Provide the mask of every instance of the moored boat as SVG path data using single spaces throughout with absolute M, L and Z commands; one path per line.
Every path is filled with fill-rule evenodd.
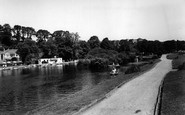
M 114 72 L 112 71 L 111 70 L 110 75 L 118 75 L 118 71 Z

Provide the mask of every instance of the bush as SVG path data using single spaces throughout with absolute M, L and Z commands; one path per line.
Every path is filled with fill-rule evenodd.
M 130 68 L 129 66 L 125 72 L 125 74 L 131 74 L 129 73 L 139 72 L 140 71 L 140 67 L 136 65 L 131 65 Z
M 111 64 L 114 62 L 115 64 L 117 60 L 115 59 L 117 58 L 115 58 L 118 53 L 119 52 L 117 52 L 113 50 L 107 50 L 99 48 L 95 48 L 91 50 L 86 57 L 86 58 L 91 60 L 94 59 L 99 58 L 100 60 L 100 58 L 108 60 L 108 63 Z
M 117 63 L 121 64 L 119 65 L 124 65 L 128 64 L 129 57 L 125 54 L 123 53 L 119 53 L 116 57 Z
M 129 56 L 129 62 L 135 62 L 136 56 L 137 55 L 131 54 Z
M 151 59 L 151 61 L 149 61 L 149 64 L 153 64 L 154 63 Z
M 79 67 L 89 67 L 90 63 L 91 63 L 90 59 L 80 59 L 77 65 Z
M 160 58 L 156 55 L 152 56 L 152 59 L 156 59 Z
M 108 59 L 100 58 L 95 58 L 91 60 L 90 67 L 93 69 L 103 69 L 108 67 Z
M 183 64 L 178 66 L 178 70 L 185 70 L 185 61 Z
M 176 54 L 170 54 L 165 57 L 168 59 L 178 59 L 178 55 Z

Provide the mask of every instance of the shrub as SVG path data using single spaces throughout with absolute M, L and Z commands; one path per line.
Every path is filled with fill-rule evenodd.
M 151 59 L 151 61 L 149 61 L 149 64 L 153 64 L 154 63 Z
M 99 48 L 95 48 L 91 50 L 86 57 L 87 59 L 91 59 L 91 60 L 96 58 L 100 58 L 108 60 L 108 63 L 111 64 L 114 62 L 115 64 L 117 60 L 115 59 L 117 58 L 115 58 L 118 53 L 119 52 L 117 52 L 113 50 L 107 50 Z
M 91 63 L 90 59 L 80 59 L 77 65 L 77 66 L 82 67 L 89 67 L 90 63 Z
M 135 62 L 136 55 L 132 54 L 130 54 L 129 57 L 129 62 Z
M 117 63 L 121 64 L 119 65 L 124 65 L 128 64 L 129 57 L 125 54 L 123 53 L 119 53 L 116 57 Z
M 95 58 L 91 60 L 90 67 L 93 69 L 103 69 L 107 67 L 108 67 L 108 59 L 102 58 Z
M 152 56 L 152 59 L 156 59 L 160 58 L 156 55 Z
M 125 72 L 125 74 L 131 74 L 129 73 L 139 72 L 140 71 L 140 67 L 136 65 L 131 65 L 130 68 L 129 66 Z
M 170 54 L 165 57 L 168 59 L 178 59 L 178 55 L 176 54 Z
M 178 66 L 178 70 L 185 70 L 185 61 L 183 64 Z

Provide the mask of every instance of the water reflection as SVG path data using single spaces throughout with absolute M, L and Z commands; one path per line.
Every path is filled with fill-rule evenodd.
M 87 69 L 77 69 L 77 67 L 73 65 L 66 65 L 64 66 L 56 66 L 38 67 L 21 69 L 0 71 L 0 113 L 12 113 L 12 112 L 16 114 L 19 113 L 24 113 L 29 110 L 31 110 L 37 107 L 45 104 L 55 99 L 62 98 L 69 95 L 84 89 L 87 89 L 92 87 L 97 84 L 106 79 L 109 79 L 108 72 L 104 71 L 105 72 L 99 71 L 100 72 L 95 71 L 91 71 Z

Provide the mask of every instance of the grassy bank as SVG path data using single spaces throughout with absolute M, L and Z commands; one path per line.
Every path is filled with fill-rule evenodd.
M 185 63 L 185 55 L 180 55 L 176 53 L 171 54 L 167 55 L 167 59 L 171 59 L 172 61 L 172 68 L 174 69 L 178 69 L 179 66 L 183 64 L 184 61 Z
M 163 89 L 162 97 L 161 110 L 161 115 L 185 115 L 184 104 L 185 106 L 185 74 L 185 70 L 178 70 L 176 71 L 172 71 L 167 74 L 164 80 Z M 185 62 L 185 55 L 180 55 L 174 54 L 170 56 L 172 60 L 173 59 L 172 63 L 172 67 L 175 69 L 176 69 Z
M 29 112 L 29 114 L 37 114 L 41 115 L 54 114 L 52 113 L 59 114 L 63 114 L 61 115 L 68 114 L 66 115 L 74 113 L 78 111 L 82 108 L 90 104 L 96 100 L 104 98 L 106 94 L 113 90 L 116 87 L 125 82 L 127 82 L 132 79 L 136 77 L 146 71 L 152 68 L 159 60 L 155 60 L 153 63 L 145 64 L 140 67 L 140 72 L 129 74 L 120 74 L 116 77 L 113 77 L 104 81 L 93 87 L 82 90 L 81 91 L 76 93 L 69 96 L 64 99 L 58 100 L 52 103 L 45 106 Z

